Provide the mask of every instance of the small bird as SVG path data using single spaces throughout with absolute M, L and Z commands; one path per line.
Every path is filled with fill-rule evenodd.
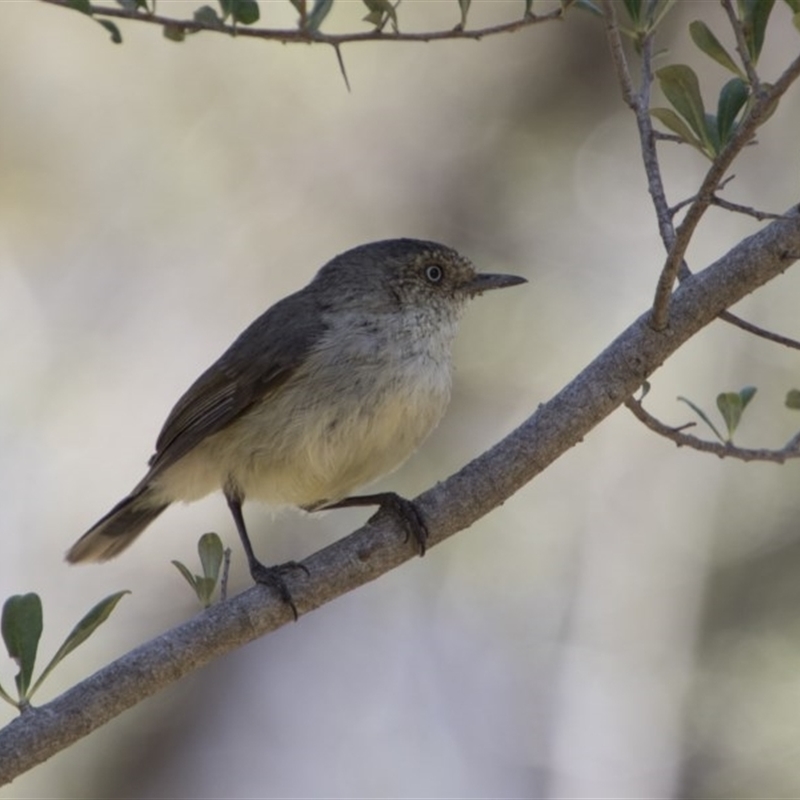
M 412 502 L 390 492 L 357 497 L 350 493 L 399 467 L 419 446 L 443 417 L 451 395 L 451 348 L 466 301 L 486 291 L 527 282 L 519 276 L 477 273 L 471 262 L 449 247 L 429 241 L 397 239 L 366 244 L 342 253 L 323 266 L 308 286 L 276 303 L 252 323 L 179 399 L 161 430 L 145 477 L 68 550 L 68 562 L 105 561 L 119 554 L 174 501 L 192 502 L 220 489 L 225 495 L 255 581 L 273 587 L 297 614 L 283 576 L 300 565 L 292 562 L 268 568 L 255 557 L 241 507 L 246 497 L 275 506 L 296 506 L 307 511 L 357 505 L 377 505 L 398 514 L 423 555 L 428 530 Z

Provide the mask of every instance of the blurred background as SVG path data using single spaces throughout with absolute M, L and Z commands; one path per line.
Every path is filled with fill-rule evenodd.
M 45 604 L 44 662 L 90 605 L 120 588 L 132 589 L 106 625 L 53 674 L 36 698 L 40 704 L 133 647 L 198 613 L 196 600 L 169 560 L 195 565 L 197 536 L 215 529 L 233 549 L 232 591 L 250 584 L 222 496 L 167 511 L 123 557 L 104 566 L 67 567 L 63 551 L 138 481 L 171 404 L 249 322 L 277 299 L 305 284 L 329 257 L 361 242 L 396 236 L 431 238 L 455 246 L 484 270 L 524 274 L 529 285 L 475 302 L 461 325 L 453 403 L 444 422 L 411 462 L 379 485 L 412 496 L 456 470 L 514 428 L 575 375 L 650 303 L 662 257 L 631 115 L 620 101 L 600 22 L 587 14 L 485 40 L 423 44 L 359 43 L 342 48 L 353 92 L 347 93 L 332 50 L 202 35 L 171 44 L 154 25 L 122 23 L 123 45 L 112 45 L 102 28 L 80 14 L 31 1 L 0 9 L 0 431 L 0 597 L 36 590 Z M 800 795 L 800 544 L 798 467 L 723 462 L 657 439 L 622 408 L 504 506 L 424 557 L 207 667 L 137 707 L 0 791 L 1 798 L 364 797 L 794 797 Z M 682 394 L 713 413 L 717 392 L 759 386 L 738 436 L 741 445 L 782 447 L 800 421 L 781 405 L 787 389 L 800 383 L 797 356 L 718 322 L 695 338 L 654 375 L 646 406 L 671 425 L 693 420 Z M 737 164 L 725 197 L 774 212 L 798 201 L 797 87 Z M 267 563 L 302 557 L 358 527 L 370 512 L 340 511 L 318 518 L 250 506 L 245 510 L 258 552 Z M 691 62 L 714 97 L 728 75 L 690 44 L 686 25 L 698 16 L 727 32 L 716 3 L 681 2 L 662 30 L 667 62 Z M 749 320 L 797 338 L 800 276 L 794 269 L 735 309 Z M 760 226 L 751 220 L 712 209 L 692 245 L 688 262 L 699 270 Z M 706 163 L 686 146 L 661 145 L 670 202 L 693 195 Z M 772 81 L 800 48 L 785 5 L 777 4 L 759 67 Z M 402 4 L 402 30 L 447 29 L 459 21 L 456 1 Z M 519 17 L 523 2 L 473 2 L 470 23 L 478 27 Z M 341 2 L 324 26 L 327 31 L 366 29 L 363 4 Z M 297 21 L 290 3 L 262 2 L 262 24 L 289 27 Z M 159 0 L 159 12 L 189 17 L 194 5 Z M 14 665 L 0 659 L 0 684 L 13 687 Z

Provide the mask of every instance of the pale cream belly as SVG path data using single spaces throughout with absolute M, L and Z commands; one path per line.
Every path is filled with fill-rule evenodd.
M 282 401 L 268 403 L 239 419 L 222 431 L 207 438 L 180 460 L 155 478 L 152 485 L 159 499 L 166 502 L 195 500 L 232 484 L 248 499 L 256 499 L 274 506 L 288 505 L 311 507 L 338 500 L 397 468 L 411 455 L 439 422 L 449 401 L 450 378 L 448 370 L 434 381 L 413 384 L 405 391 L 387 391 L 383 400 L 357 404 L 350 413 L 342 413 L 340 404 L 315 403 L 313 409 L 299 410 L 290 391 Z

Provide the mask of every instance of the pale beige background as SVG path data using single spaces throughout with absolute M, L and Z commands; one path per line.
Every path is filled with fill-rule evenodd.
M 618 97 L 599 23 L 587 16 L 477 43 L 355 45 L 344 49 L 353 92 L 346 93 L 332 50 L 200 35 L 176 46 L 151 26 L 123 24 L 124 45 L 112 45 L 100 27 L 80 15 L 34 2 L 3 0 L 0 20 L 0 596 L 36 590 L 45 601 L 44 657 L 96 600 L 123 587 L 132 589 L 107 625 L 51 677 L 38 699 L 43 702 L 111 659 L 197 611 L 170 558 L 194 563 L 196 536 L 214 528 L 234 547 L 234 590 L 249 583 L 222 497 L 166 512 L 125 556 L 104 567 L 67 567 L 63 550 L 139 479 L 163 418 L 182 391 L 266 305 L 304 284 L 327 258 L 359 242 L 403 235 L 434 238 L 458 247 L 483 269 L 524 273 L 530 285 L 482 299 L 468 311 L 457 348 L 458 373 L 451 412 L 418 456 L 382 485 L 411 495 L 447 475 L 509 431 L 574 375 L 649 303 L 661 256 L 630 117 Z M 192 676 L 0 791 L 0 797 L 713 797 L 792 796 L 800 792 L 797 752 L 800 684 L 797 463 L 782 468 L 723 462 L 658 441 L 622 409 L 504 507 L 428 555 Z M 741 432 L 742 444 L 779 446 L 799 424 L 781 405 L 785 389 L 800 382 L 796 357 L 716 324 L 656 373 L 648 406 L 676 425 L 692 416 L 674 397 L 683 393 L 711 410 L 716 392 L 753 383 L 761 388 Z M 730 198 L 780 211 L 798 199 L 797 90 L 736 168 Z M 265 561 L 299 558 L 353 529 L 367 514 L 344 511 L 313 519 L 248 506 L 246 513 Z M 739 309 L 750 318 L 798 338 L 798 274 L 789 273 Z M 712 211 L 689 256 L 700 269 L 757 225 Z M 719 21 L 714 3 L 680 2 L 668 58 L 702 64 L 708 91 L 727 77 L 687 44 L 686 25 L 698 13 Z M 692 193 L 705 162 L 687 148 L 664 148 L 671 201 Z M 800 41 L 780 3 L 762 65 L 768 79 L 797 52 Z M 418 2 L 402 5 L 404 29 L 447 27 L 458 21 L 456 2 Z M 474 1 L 474 23 L 499 22 L 521 13 L 523 2 Z M 341 2 L 330 29 L 360 26 L 361 3 Z M 265 2 L 265 24 L 292 25 L 290 4 Z M 193 5 L 159 0 L 160 11 L 189 14 Z M 0 659 L 0 683 L 13 685 L 13 665 Z

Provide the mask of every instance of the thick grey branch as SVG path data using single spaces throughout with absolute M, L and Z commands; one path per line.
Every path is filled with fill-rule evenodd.
M 742 242 L 707 269 L 685 280 L 674 293 L 669 324 L 662 332 L 651 329 L 648 310 L 604 350 L 585 370 L 505 439 L 446 480 L 415 499 L 428 524 L 431 546 L 462 530 L 509 498 L 614 411 L 680 346 L 729 307 L 788 268 L 800 252 L 800 210 L 795 209 Z M 256 586 L 128 653 L 46 705 L 31 709 L 0 732 L 0 785 L 35 766 L 144 699 L 219 656 L 291 621 L 291 611 L 266 588 Z M 381 518 L 305 560 L 310 576 L 296 575 L 287 580 L 301 615 L 379 576 L 413 557 L 414 549 L 390 520 Z

